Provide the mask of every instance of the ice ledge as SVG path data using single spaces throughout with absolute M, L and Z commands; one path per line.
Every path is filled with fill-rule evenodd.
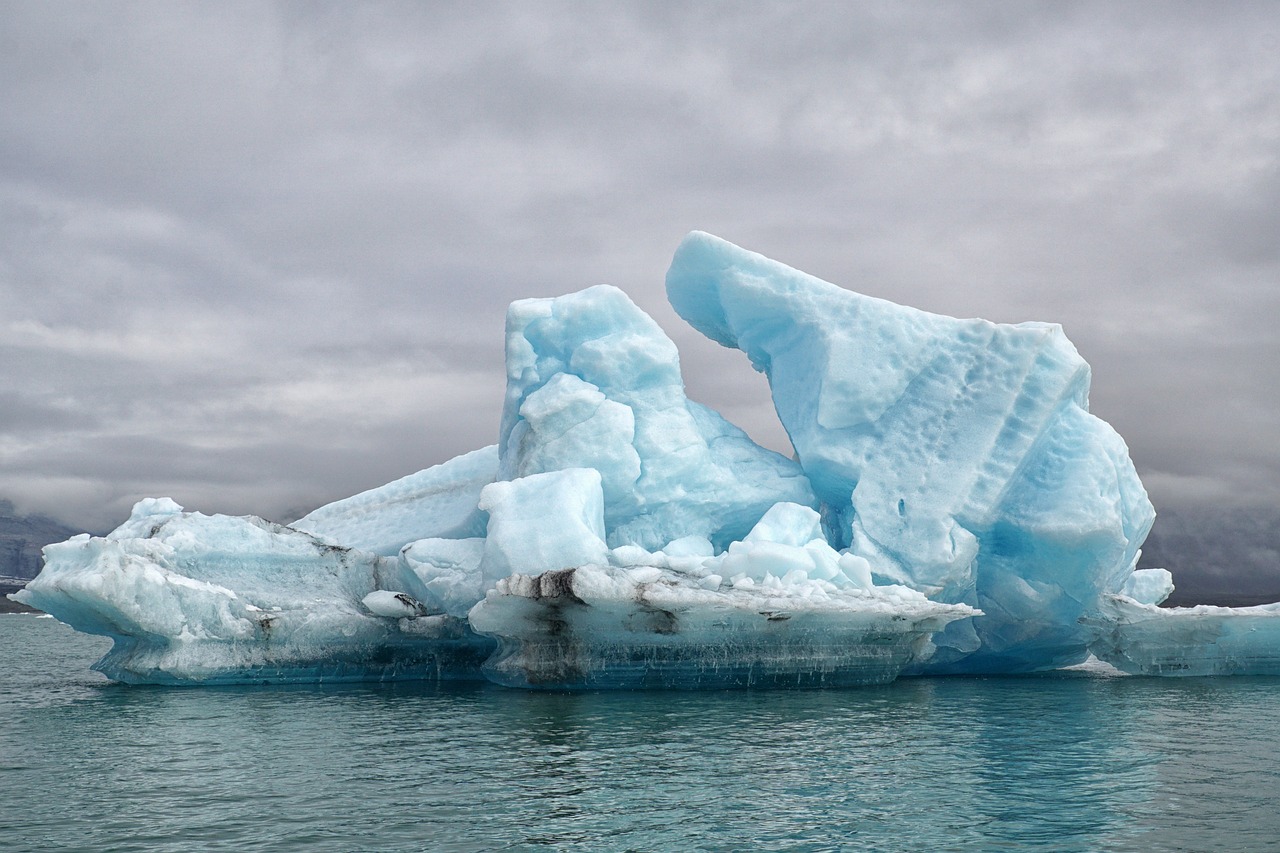
M 931 635 L 950 622 L 978 614 L 971 606 L 934 603 L 919 594 L 901 587 L 825 591 L 815 585 L 741 588 L 707 585 L 704 578 L 654 567 L 623 568 L 590 565 L 531 576 L 515 575 L 499 582 L 469 614 L 473 629 L 497 638 L 500 649 L 482 667 L 487 678 L 505 686 L 552 689 L 691 689 L 761 687 L 838 687 L 892 682 L 908 665 L 932 654 Z
M 1185 608 L 1164 608 L 1140 602 L 1123 595 L 1108 596 L 1099 616 L 1088 621 L 1099 632 L 1090 649 L 1097 657 L 1124 672 L 1137 675 L 1164 676 L 1280 675 L 1280 603 L 1234 608 L 1205 605 Z

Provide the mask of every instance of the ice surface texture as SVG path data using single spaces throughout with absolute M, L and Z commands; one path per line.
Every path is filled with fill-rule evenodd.
M 475 672 L 492 650 L 492 641 L 474 634 L 463 621 L 446 617 L 422 619 L 431 612 L 414 593 L 427 597 L 419 582 L 393 559 L 328 544 L 311 535 L 257 519 L 187 513 L 169 499 L 142 501 L 125 524 L 105 538 L 78 537 L 45 548 L 46 568 L 17 597 L 81 630 L 114 638 L 114 647 L 95 667 L 113 679 L 127 682 L 166 683 L 272 682 L 459 677 Z M 388 605 L 399 594 L 394 613 Z
M 938 316 L 847 291 L 706 234 L 693 233 L 680 245 L 667 277 L 669 300 L 683 318 L 714 340 L 742 350 L 769 379 L 776 410 L 819 497 L 831 543 L 869 560 L 874 576 L 910 585 L 942 601 L 969 603 L 985 615 L 953 626 L 938 642 L 930 671 L 1023 671 L 1077 662 L 1085 657 L 1090 634 L 1077 620 L 1098 605 L 1100 595 L 1119 591 L 1155 516 L 1120 437 L 1106 424 L 1086 412 L 1090 370 L 1058 326 L 1040 323 L 1008 325 Z
M 429 536 L 453 539 L 484 536 L 487 519 L 477 505 L 481 490 L 496 479 L 498 460 L 497 446 L 491 445 L 360 494 L 320 507 L 290 526 L 328 541 L 386 556 L 395 556 L 406 543 Z
M 506 326 L 507 391 L 495 445 L 321 508 L 286 528 L 257 519 L 189 514 L 167 499 L 142 501 L 129 520 L 106 538 L 79 537 L 46 549 L 46 568 L 18 597 L 85 631 L 112 636 L 116 646 L 97 666 L 114 679 L 166 683 L 402 678 L 486 678 L 511 686 L 560 689 L 847 685 L 881 683 L 906 674 L 1027 672 L 1078 664 L 1091 652 L 1127 672 L 1165 675 L 1279 672 L 1280 608 L 1160 610 L 1173 584 L 1164 570 L 1133 571 L 1154 514 L 1120 437 L 1087 411 L 1090 370 L 1056 324 L 1007 325 L 933 315 L 845 290 L 697 231 L 680 244 L 667 277 L 668 296 L 679 314 L 710 338 L 741 351 L 769 378 L 776 410 L 794 445 L 794 460 L 763 448 L 712 410 L 686 399 L 676 346 L 622 291 L 606 286 L 511 305 Z
M 911 590 L 826 589 L 805 584 L 737 585 L 699 584 L 687 574 L 656 567 L 613 568 L 590 565 L 532 576 L 516 575 L 503 579 L 470 614 L 475 629 L 500 637 L 500 651 L 483 665 L 488 678 L 507 686 L 568 688 L 813 687 L 873 684 L 891 681 L 910 663 L 930 654 L 930 636 L 947 623 L 973 613 L 968 609 L 938 604 Z
M 1165 609 L 1120 595 L 1111 598 L 1098 616 L 1091 618 L 1100 633 L 1093 646 L 1096 655 L 1124 672 L 1143 675 L 1180 676 L 1252 675 L 1280 675 L 1280 603 L 1250 607 L 1232 608 L 1203 605 L 1194 607 Z
M 816 506 L 815 496 L 798 464 L 760 446 L 713 411 L 686 399 L 677 350 L 657 324 L 614 287 L 600 286 L 558 298 L 514 302 L 508 313 L 506 335 L 507 392 L 500 435 L 500 478 L 505 480 L 567 468 L 592 468 L 599 472 L 604 495 L 608 545 L 631 544 L 653 550 L 682 535 L 701 535 L 721 549 L 744 535 L 769 507 L 780 500 Z

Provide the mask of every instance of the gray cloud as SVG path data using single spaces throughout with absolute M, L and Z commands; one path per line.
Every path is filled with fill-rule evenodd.
M 502 397 L 502 313 L 513 298 L 559 294 L 604 281 L 621 286 L 678 341 L 691 395 L 715 406 L 770 446 L 786 448 L 763 382 L 741 358 L 697 337 L 664 304 L 661 278 L 682 233 L 699 227 L 853 289 L 951 315 L 1060 321 L 1095 369 L 1094 409 L 1121 429 L 1156 502 L 1279 500 L 1280 340 L 1272 324 L 1280 314 L 1280 14 L 1271 3 L 1033 4 L 574 4 L 56 4 L 0 5 L 0 496 L 80 525 L 109 526 L 143 495 L 167 493 L 195 508 L 283 517 L 493 441 Z

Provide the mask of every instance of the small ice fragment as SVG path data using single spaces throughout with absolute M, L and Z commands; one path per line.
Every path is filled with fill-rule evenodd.
M 1174 589 L 1172 574 L 1167 569 L 1138 569 L 1126 581 L 1121 592 L 1138 603 L 1156 605 L 1160 604 L 1171 595 Z
M 645 549 L 635 545 L 624 545 L 610 550 L 610 564 L 621 567 L 639 565 L 649 565 L 655 556 Z
M 706 537 L 693 535 L 679 538 L 670 542 L 662 548 L 663 553 L 671 557 L 710 557 L 714 555 L 714 547 Z
M 662 576 L 662 570 L 656 567 L 643 566 L 632 567 L 627 569 L 627 574 L 635 583 L 651 583 L 659 580 Z
M 376 590 L 363 597 L 362 602 L 369 611 L 379 616 L 394 618 L 402 618 L 427 614 L 427 609 L 417 600 L 405 593 L 385 590 Z

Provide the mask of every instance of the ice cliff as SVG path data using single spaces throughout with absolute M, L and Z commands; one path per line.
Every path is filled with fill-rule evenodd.
M 697 231 L 682 241 L 666 278 L 669 300 L 681 316 L 714 341 L 739 349 L 769 380 L 776 409 L 795 449 L 793 460 L 761 447 L 715 412 L 686 398 L 675 345 L 622 291 L 604 285 L 557 298 L 516 301 L 506 315 L 507 392 L 496 444 L 317 510 L 287 528 L 256 519 L 190 514 L 168 499 L 142 501 L 126 523 L 105 538 L 78 537 L 45 549 L 45 569 L 16 597 L 80 629 L 116 640 L 97 668 L 116 680 L 167 683 L 484 677 L 511 686 L 549 688 L 828 686 L 882 683 L 904 674 L 1035 672 L 1079 663 L 1092 653 L 1129 672 L 1155 674 L 1280 673 L 1280 607 L 1160 609 L 1172 586 L 1167 572 L 1133 569 L 1154 513 L 1119 435 L 1088 411 L 1089 367 L 1055 324 L 1008 325 L 939 316 L 850 292 Z

